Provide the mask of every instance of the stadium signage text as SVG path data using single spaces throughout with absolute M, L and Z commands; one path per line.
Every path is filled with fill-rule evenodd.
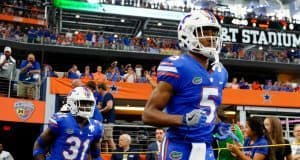
M 264 30 L 244 29 L 226 27 L 222 27 L 222 37 L 223 41 L 231 42 L 236 43 L 252 44 L 265 45 L 270 45 L 280 47 L 299 47 L 300 45 L 300 35 L 295 33 L 287 32 L 266 31 Z

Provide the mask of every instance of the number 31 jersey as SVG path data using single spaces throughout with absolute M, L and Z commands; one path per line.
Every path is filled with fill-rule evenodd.
M 80 127 L 75 118 L 69 113 L 55 113 L 50 119 L 49 127 L 56 136 L 56 138 L 50 149 L 50 156 L 46 160 L 86 160 L 88 154 L 90 150 L 90 144 L 95 141 L 99 141 L 103 134 L 103 127 L 101 122 L 91 119 L 89 119 L 89 123 L 82 128 Z
M 192 127 L 187 126 L 171 127 L 167 130 L 167 138 L 181 141 L 196 142 L 212 142 L 212 133 L 215 126 L 216 111 L 217 107 L 221 105 L 222 95 L 222 90 L 228 79 L 228 74 L 225 68 L 223 67 L 220 73 L 216 71 L 209 73 L 201 64 L 188 54 L 185 54 L 180 56 L 172 56 L 165 59 L 161 62 L 157 70 L 158 78 L 158 82 L 163 81 L 169 83 L 173 88 L 174 93 L 167 104 L 165 111 L 169 114 L 179 115 L 183 115 L 195 109 L 200 109 L 206 112 L 207 118 L 206 125 L 203 127 L 198 126 Z

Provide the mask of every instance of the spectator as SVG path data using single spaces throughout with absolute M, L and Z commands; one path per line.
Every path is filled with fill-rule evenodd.
M 266 86 L 265 84 L 263 88 L 265 90 L 271 90 L 273 86 L 272 84 L 272 80 L 267 80 L 266 82 Z
M 243 77 L 242 77 L 239 83 L 239 88 L 242 89 L 249 89 L 248 81 L 247 83 Z
M 104 33 L 102 32 L 100 32 L 98 39 L 98 44 L 99 48 L 104 48 L 105 46 L 105 40 Z
M 7 47 L 4 48 L 4 55 L 3 53 L 0 57 L 0 77 L 5 79 L 6 86 L 8 86 L 8 81 L 6 80 L 13 80 L 15 79 L 16 71 L 16 60 L 11 56 L 12 52 L 11 48 L 7 46 Z
M 113 81 L 116 82 L 120 81 L 121 77 L 120 75 L 120 71 L 117 65 L 119 64 L 117 63 L 119 62 L 115 61 L 111 64 L 111 66 L 106 76 L 109 81 Z
M 42 72 L 41 75 L 42 79 L 46 78 L 47 77 L 58 77 L 57 73 L 54 71 L 53 70 L 52 66 L 47 64 L 44 64 L 42 68 Z
M 10 153 L 10 152 L 3 150 L 3 146 L 0 142 L 0 160 L 14 160 L 14 159 Z
M 159 157 L 158 157 L 161 150 L 161 144 L 165 135 L 165 132 L 163 128 L 157 128 L 155 132 L 155 135 L 156 141 L 149 144 L 148 149 L 147 151 L 152 152 L 157 152 L 155 153 L 147 154 L 146 156 L 146 160 L 158 160 Z
M 71 45 L 73 42 L 73 34 L 70 30 L 70 29 L 65 33 L 66 43 L 66 44 Z
M 38 91 L 39 91 L 38 85 L 40 81 L 40 75 L 41 69 L 40 64 L 37 60 L 36 62 L 35 56 L 33 53 L 31 53 L 27 55 L 27 60 L 23 60 L 21 63 L 20 67 L 21 69 L 19 77 L 19 82 L 20 80 L 18 87 L 18 96 L 23 97 L 25 97 L 39 99 L 39 95 Z
M 128 66 L 127 72 L 124 76 L 124 81 L 129 83 L 133 83 L 136 82 L 136 77 L 137 79 L 136 74 L 131 66 L 129 68 Z
M 92 45 L 92 41 L 93 33 L 89 30 L 88 29 L 86 36 L 86 45 L 87 47 L 91 47 Z
M 239 89 L 239 84 L 237 83 L 238 81 L 236 77 L 234 78 L 233 79 L 231 84 L 231 88 L 234 89 Z
M 300 160 L 300 124 L 298 124 L 294 126 L 294 132 L 293 130 L 294 139 L 291 146 L 292 150 L 292 156 L 293 160 Z
M 28 43 L 34 43 L 37 35 L 36 36 L 37 32 L 32 25 L 31 27 L 30 25 L 30 30 L 28 30 L 27 34 L 28 32 L 28 41 L 27 39 Z
M 276 117 L 266 117 L 264 121 L 264 125 L 269 134 L 273 144 L 289 144 L 289 141 L 283 138 L 283 133 L 282 126 L 280 121 L 281 120 Z M 291 152 L 291 148 L 292 147 L 289 145 L 284 146 L 274 147 L 276 160 L 292 160 Z
M 280 91 L 281 89 L 280 82 L 276 81 L 275 81 L 271 88 L 272 91 Z
M 256 117 L 250 117 L 247 121 L 244 133 L 247 138 L 246 138 L 244 143 L 244 147 L 250 147 L 248 148 L 244 148 L 243 152 L 240 150 L 237 144 L 228 144 L 227 146 L 230 151 L 237 156 L 238 159 L 244 159 L 242 160 L 249 159 L 256 160 L 275 159 L 274 156 L 273 148 L 264 147 L 256 148 L 251 147 L 251 146 L 255 146 L 268 145 L 272 144 L 271 139 L 270 139 L 268 134 L 266 134 L 264 126 L 262 120 Z
M 115 115 L 116 117 L 115 110 L 115 104 L 113 95 L 107 91 L 107 89 L 106 84 L 102 82 L 103 83 L 98 84 L 98 91 L 103 98 L 102 99 L 101 106 L 99 106 L 100 112 L 102 113 L 103 117 L 103 123 L 105 123 L 104 127 L 104 131 L 103 144 L 104 145 L 103 149 L 107 151 L 108 151 L 109 147 L 110 149 L 114 150 L 116 148 L 115 144 L 113 140 L 113 125 L 115 122 Z
M 73 79 L 79 79 L 81 74 L 76 65 L 74 63 L 70 69 L 69 68 L 68 74 L 68 78 Z
M 82 74 L 80 78 L 83 79 L 89 80 L 93 80 L 94 78 L 92 73 L 90 73 L 90 66 L 86 65 L 88 66 L 85 66 L 85 70 L 83 74 Z
M 130 135 L 126 134 L 122 134 L 121 136 L 120 134 L 119 141 L 119 145 L 118 143 L 119 147 L 114 151 L 117 152 L 124 152 L 124 153 L 120 153 L 114 154 L 112 155 L 111 160 L 139 160 L 139 155 L 134 153 L 125 153 L 127 152 L 134 152 L 135 150 L 131 148 L 130 149 L 131 139 Z
M 93 74 L 94 80 L 97 82 L 103 82 L 107 79 L 106 78 L 105 74 L 102 73 L 102 66 L 97 66 L 97 71 L 94 73 Z
M 253 81 L 252 86 L 252 90 L 262 90 L 261 86 L 259 82 L 260 81 Z

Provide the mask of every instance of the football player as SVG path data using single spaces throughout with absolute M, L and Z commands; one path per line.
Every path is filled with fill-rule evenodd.
M 172 56 L 162 60 L 157 70 L 158 75 L 158 83 L 152 94 L 147 102 L 142 116 L 144 123 L 156 126 L 163 126 L 168 127 L 164 141 L 163 141 L 160 159 L 167 160 L 175 159 L 190 160 L 215 160 L 212 148 L 212 136 L 215 129 L 216 121 L 216 108 L 221 105 L 222 95 L 222 90 L 226 83 L 228 78 L 228 74 L 226 70 L 219 61 L 219 53 L 222 45 L 220 35 L 221 27 L 213 14 L 207 11 L 199 10 L 187 14 L 181 21 L 178 27 L 178 38 L 180 46 L 189 52 L 178 56 Z M 215 59 L 212 68 L 212 72 L 208 72 L 209 59 Z
M 76 87 L 71 91 L 67 97 L 67 105 L 70 112 L 66 113 L 59 112 L 54 114 L 50 119 L 48 128 L 37 138 L 34 144 L 33 151 L 33 157 L 37 160 L 45 160 L 43 159 L 52 160 L 87 160 L 89 156 L 87 155 L 91 155 L 92 159 L 96 160 L 100 160 L 100 141 L 103 134 L 103 128 L 102 123 L 96 120 L 91 119 L 94 111 L 95 99 L 92 92 L 88 88 L 84 87 Z M 49 151 L 49 156 L 45 156 Z

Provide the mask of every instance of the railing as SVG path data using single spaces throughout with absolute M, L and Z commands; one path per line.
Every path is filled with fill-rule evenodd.
M 131 137 L 132 142 L 131 145 L 136 151 L 143 152 L 147 151 L 148 144 L 155 141 L 155 128 L 151 126 L 145 125 L 140 121 L 127 122 L 123 120 L 119 120 L 114 126 L 113 124 L 113 138 L 115 143 L 118 144 L 118 140 L 120 135 L 124 133 L 129 134 Z
M 32 82 L 18 81 L 17 79 L 18 75 L 16 78 L 8 78 L 0 77 L 0 96 L 4 97 L 21 98 L 29 99 L 40 100 L 44 99 L 45 92 L 46 88 L 45 90 L 46 79 L 43 79 L 36 82 Z

